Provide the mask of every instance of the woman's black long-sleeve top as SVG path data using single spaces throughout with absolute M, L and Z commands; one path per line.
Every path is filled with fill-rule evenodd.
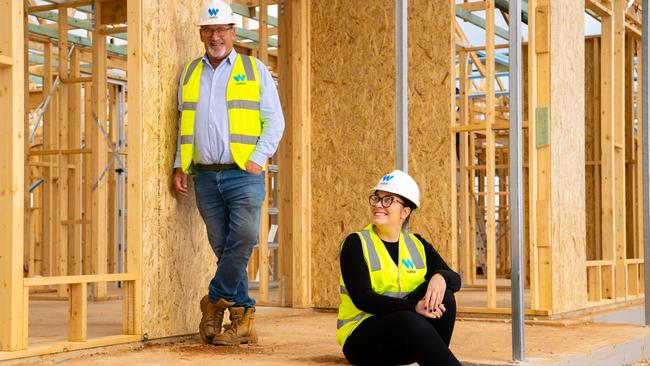
M 395 298 L 378 294 L 372 289 L 368 267 L 364 258 L 361 240 L 358 234 L 352 233 L 346 238 L 342 246 L 340 258 L 341 273 L 347 290 L 352 301 L 359 310 L 372 314 L 382 314 L 402 310 L 414 310 L 417 302 L 423 298 L 426 292 L 429 281 L 433 275 L 439 273 L 445 279 L 447 288 L 455 293 L 461 288 L 461 277 L 451 269 L 434 248 L 434 247 L 416 233 L 415 236 L 424 244 L 427 268 L 424 282 L 417 287 L 414 291 L 404 298 Z M 398 263 L 398 242 L 383 242 L 394 262 Z

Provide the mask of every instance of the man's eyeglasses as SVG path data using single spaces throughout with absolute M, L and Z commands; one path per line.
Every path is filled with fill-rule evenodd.
M 226 34 L 229 30 L 233 29 L 233 25 L 228 27 L 212 28 L 201 28 L 200 31 L 203 36 L 212 37 L 215 33 L 219 36 L 222 36 Z
M 399 203 L 403 205 L 404 206 L 405 204 L 394 196 L 388 195 L 389 196 L 380 197 L 374 194 L 369 196 L 369 204 L 374 207 L 377 203 L 381 202 L 381 204 L 383 208 L 387 208 L 391 206 L 394 201 Z

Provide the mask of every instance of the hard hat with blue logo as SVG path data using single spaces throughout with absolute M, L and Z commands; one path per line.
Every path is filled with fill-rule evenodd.
M 416 207 L 420 207 L 420 194 L 418 186 L 414 179 L 406 173 L 400 170 L 395 170 L 382 177 L 372 191 L 380 190 L 399 195 L 409 200 L 414 203 Z
M 215 25 L 235 25 L 235 19 L 234 14 L 229 4 L 221 0 L 208 0 L 203 2 L 200 12 L 198 26 Z

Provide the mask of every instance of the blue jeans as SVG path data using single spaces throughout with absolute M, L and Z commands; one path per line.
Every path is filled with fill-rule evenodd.
M 250 174 L 240 169 L 231 169 L 220 171 L 198 171 L 194 178 L 197 206 L 206 226 L 209 242 L 217 258 L 217 267 L 216 272 L 208 287 L 208 296 L 211 301 L 216 301 L 221 298 L 235 302 L 234 306 L 241 307 L 251 307 L 255 306 L 255 300 L 248 296 L 248 288 L 247 265 L 254 246 L 258 240 L 258 236 L 261 206 L 265 197 L 264 174 L 259 176 Z

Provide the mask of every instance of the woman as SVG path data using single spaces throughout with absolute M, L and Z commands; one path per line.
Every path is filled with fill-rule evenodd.
M 381 178 L 369 199 L 372 223 L 360 231 L 349 235 L 342 244 L 340 256 L 341 276 L 340 281 L 341 289 L 336 338 L 349 362 L 356 365 L 389 365 L 417 363 L 421 365 L 461 365 L 449 348 L 455 320 L 456 305 L 453 293 L 459 290 L 461 285 L 460 276 L 452 270 L 430 244 L 418 235 L 409 234 L 405 229 L 414 210 L 420 206 L 419 189 L 413 178 L 398 169 Z

